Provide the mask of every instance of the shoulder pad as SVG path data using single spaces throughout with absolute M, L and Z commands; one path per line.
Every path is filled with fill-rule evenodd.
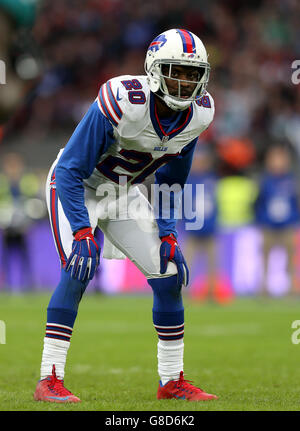
M 206 130 L 213 119 L 214 118 L 215 108 L 213 97 L 207 92 L 201 98 L 194 102 L 194 111 L 196 115 L 196 116 L 199 120 L 199 124 L 203 125 L 202 126 L 202 131 Z
M 127 75 L 123 75 L 111 79 L 101 86 L 97 99 L 98 106 L 103 115 L 110 121 L 113 126 L 117 128 L 125 122 L 137 121 L 145 116 L 145 110 L 142 105 L 146 106 L 150 90 L 147 81 L 147 77 L 142 75 L 138 76 Z

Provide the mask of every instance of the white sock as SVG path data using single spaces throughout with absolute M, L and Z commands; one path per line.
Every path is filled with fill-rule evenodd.
M 159 339 L 157 346 L 158 348 L 158 352 L 157 356 L 158 360 L 158 372 L 161 381 L 163 385 L 170 380 L 178 380 L 181 371 L 183 371 L 183 360 L 184 346 L 183 339 L 175 340 L 169 340 L 167 341 Z
M 68 349 L 69 349 L 70 343 L 69 341 L 60 340 L 46 337 L 44 339 L 44 345 L 42 357 L 41 368 L 41 379 L 45 379 L 47 376 L 52 374 L 52 370 L 53 364 L 55 365 L 56 375 L 58 379 L 64 379 L 64 371 Z

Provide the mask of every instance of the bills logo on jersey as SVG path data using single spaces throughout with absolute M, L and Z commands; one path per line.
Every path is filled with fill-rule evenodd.
M 152 150 L 157 151 L 164 152 L 168 150 L 168 147 L 158 146 L 157 146 Z
M 163 34 L 161 34 L 152 41 L 152 42 L 149 46 L 148 50 L 150 50 L 154 52 L 158 51 L 167 41 L 167 39 L 165 35 Z
M 168 147 L 164 145 L 168 142 L 169 138 L 169 137 L 170 136 L 166 135 L 162 137 L 161 142 L 159 146 L 155 146 L 154 149 L 154 151 L 167 151 L 168 149 Z

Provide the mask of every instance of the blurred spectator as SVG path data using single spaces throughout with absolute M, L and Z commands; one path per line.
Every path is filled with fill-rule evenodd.
M 296 293 L 299 288 L 297 284 L 298 280 L 296 274 L 295 250 L 296 228 L 298 228 L 300 220 L 299 181 L 295 175 L 292 166 L 291 152 L 287 146 L 281 145 L 274 145 L 266 152 L 265 166 L 265 170 L 261 180 L 258 197 L 256 203 L 256 213 L 257 221 L 263 230 L 263 244 L 264 274 L 261 293 L 266 294 L 268 290 L 267 273 L 268 275 L 268 264 L 271 250 L 275 247 L 284 247 L 287 257 L 287 271 L 290 278 L 290 287 L 292 292 Z
M 0 0 L 0 59 L 4 68 L 4 83 L 0 84 L 0 131 L 1 133 L 1 126 L 6 123 L 22 104 L 33 83 L 34 79 L 38 76 L 39 68 L 33 52 L 35 45 L 30 35 L 29 29 L 33 24 L 35 18 L 36 4 L 37 0 Z M 2 137 L 0 133 L 0 142 Z
M 276 139 L 287 139 L 300 152 L 300 85 L 294 85 L 291 80 L 291 63 L 300 56 L 300 3 L 294 0 L 256 0 L 252 2 L 238 0 L 208 2 L 203 0 L 182 0 L 175 2 L 168 0 L 152 0 L 124 2 L 120 0 L 97 1 L 93 0 L 40 0 L 29 50 L 33 51 L 34 40 L 39 46 L 39 57 L 35 64 L 43 67 L 42 77 L 26 101 L 26 107 L 20 111 L 13 124 L 6 133 L 5 143 L 17 138 L 24 144 L 35 141 L 37 145 L 53 145 L 53 154 L 67 141 L 65 135 L 70 134 L 96 96 L 100 86 L 105 80 L 123 73 L 142 74 L 145 50 L 153 35 L 172 27 L 186 27 L 201 37 L 207 47 L 212 68 L 209 89 L 216 101 L 216 114 L 211 133 L 216 140 L 234 135 L 240 138 L 247 138 L 250 134 L 260 161 L 266 148 L 266 143 Z M 0 0 L 17 24 L 22 14 L 7 5 L 27 3 L 21 0 Z M 63 136 L 61 141 L 56 137 L 59 133 Z M 11 32 L 16 36 L 16 30 L 12 27 Z M 33 66 L 33 61 L 25 63 Z
M 201 298 L 213 299 L 216 292 L 215 288 L 218 269 L 217 264 L 216 247 L 217 214 L 216 191 L 216 186 L 217 178 L 214 165 L 215 161 L 211 152 L 207 148 L 201 147 L 195 153 L 191 170 L 187 183 L 192 186 L 184 195 L 184 208 L 187 205 L 195 211 L 199 219 L 203 219 L 203 225 L 200 229 L 194 230 L 186 230 L 187 233 L 184 246 L 184 254 L 188 265 L 191 271 L 191 284 L 193 288 L 199 290 L 193 285 L 194 279 L 194 271 L 198 266 L 199 253 L 206 263 L 205 274 L 205 286 L 201 293 Z M 196 221 L 196 217 L 190 220 L 184 219 L 185 226 L 189 223 L 195 226 Z
M 256 156 L 253 144 L 249 139 L 225 138 L 218 142 L 217 148 L 219 159 L 219 170 L 220 178 L 217 185 L 216 194 L 218 209 L 218 220 L 220 235 L 222 235 L 226 245 L 221 251 L 221 255 L 222 263 L 225 269 L 225 279 L 229 280 L 230 286 L 234 292 L 239 292 L 239 294 L 251 294 L 254 288 L 257 276 L 256 259 L 258 247 L 256 236 L 254 205 L 257 195 L 257 186 L 256 182 L 252 176 L 252 167 Z
M 253 143 L 248 139 L 224 138 L 219 141 L 218 146 L 218 153 L 220 160 L 220 171 L 221 177 L 218 183 L 216 193 L 219 217 L 217 222 L 224 228 L 235 228 L 245 226 L 254 222 L 254 205 L 257 195 L 257 187 L 255 182 L 248 174 L 247 170 L 255 160 L 255 153 Z
M 64 145 L 97 94 L 102 83 L 112 77 L 125 73 L 144 74 L 143 66 L 146 48 L 154 35 L 172 27 L 187 28 L 202 38 L 207 48 L 211 65 L 211 74 L 208 90 L 214 98 L 216 107 L 215 119 L 208 131 L 201 139 L 206 143 L 219 142 L 218 150 L 222 164 L 221 179 L 216 191 L 220 208 L 218 220 L 225 229 L 238 229 L 253 222 L 253 204 L 257 191 L 255 183 L 248 175 L 247 167 L 236 166 L 245 158 L 255 156 L 256 169 L 261 171 L 263 158 L 271 141 L 286 140 L 295 150 L 300 160 L 300 85 L 292 84 L 292 62 L 300 57 L 300 2 L 295 0 L 220 0 L 214 1 L 196 0 L 134 0 L 127 2 L 120 0 L 0 0 L 0 60 L 5 60 L 7 72 L 7 84 L 0 86 L 0 159 L 8 151 L 16 151 L 20 148 L 31 155 L 28 169 L 49 169 L 49 164 Z M 252 142 L 240 152 L 240 142 L 248 142 Z
M 0 173 L 0 228 L 2 232 L 3 242 L 2 258 L 0 272 L 3 273 L 2 279 L 5 286 L 11 285 L 10 275 L 17 271 L 17 266 L 21 267 L 22 280 L 18 280 L 16 288 L 20 288 L 25 285 L 28 288 L 33 288 L 33 283 L 31 277 L 31 273 L 29 253 L 26 240 L 26 234 L 32 223 L 46 216 L 46 208 L 42 194 L 40 179 L 37 175 L 26 171 L 23 159 L 17 153 L 7 153 L 1 160 L 2 175 Z M 16 263 L 19 259 L 20 264 Z

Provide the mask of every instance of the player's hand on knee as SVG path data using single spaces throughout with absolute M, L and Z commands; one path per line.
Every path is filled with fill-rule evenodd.
M 72 251 L 67 261 L 65 268 L 67 272 L 70 271 L 72 277 L 81 281 L 91 280 L 93 277 L 98 266 L 100 257 L 100 246 L 97 239 L 93 235 L 91 227 L 81 229 L 74 234 L 74 238 L 72 246 Z
M 178 287 L 181 287 L 183 283 L 187 287 L 189 280 L 189 270 L 183 255 L 177 242 L 176 237 L 172 234 L 160 238 L 162 242 L 160 248 L 160 273 L 165 275 L 167 268 L 168 262 L 172 261 L 176 264 L 178 273 L 178 279 L 177 277 Z

